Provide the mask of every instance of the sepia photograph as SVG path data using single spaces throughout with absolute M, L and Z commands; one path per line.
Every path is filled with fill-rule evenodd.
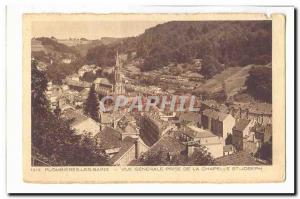
M 102 22 L 36 22 L 32 24 L 33 34 L 31 42 L 31 54 L 32 64 L 31 68 L 32 128 L 32 166 L 58 166 L 147 165 L 265 165 L 272 164 L 272 24 L 270 20 L 264 21 L 149 21 L 128 22 L 124 21 Z
M 25 160 L 32 171 L 60 172 L 73 168 L 89 168 L 85 171 L 95 171 L 100 168 L 126 168 L 130 173 L 139 169 L 150 172 L 162 168 L 172 171 L 187 170 L 191 167 L 193 171 L 219 170 L 230 170 L 236 167 L 241 170 L 254 170 L 261 173 L 263 169 L 272 169 L 274 165 L 274 156 L 282 160 L 284 156 L 284 149 L 279 153 L 273 154 L 281 148 L 274 149 L 274 128 L 273 124 L 274 100 L 281 108 L 282 102 L 273 98 L 274 64 L 274 40 L 274 20 L 261 15 L 248 17 L 244 19 L 217 18 L 197 20 L 197 15 L 185 17 L 146 15 L 140 17 L 129 14 L 125 16 L 120 15 L 112 21 L 113 15 L 82 15 L 28 14 L 23 17 L 30 19 L 23 30 L 27 39 L 23 44 L 29 52 L 23 55 L 29 66 L 26 69 L 29 98 L 26 111 L 28 128 L 25 145 L 27 153 Z M 284 173 L 279 172 L 277 180 L 284 179 Z M 279 166 L 284 171 L 284 164 Z

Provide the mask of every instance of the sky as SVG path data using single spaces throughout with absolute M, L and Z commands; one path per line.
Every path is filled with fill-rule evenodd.
M 100 39 L 103 37 L 115 37 L 119 38 L 124 37 L 136 36 L 143 33 L 146 29 L 157 25 L 165 22 L 161 21 L 76 21 L 51 21 L 47 22 L 43 21 L 36 21 L 32 23 L 32 37 L 49 37 L 53 36 L 58 39 L 79 38 L 83 37 L 89 39 Z

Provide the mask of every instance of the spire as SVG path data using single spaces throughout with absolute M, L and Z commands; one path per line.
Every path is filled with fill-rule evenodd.
M 119 61 L 119 57 L 118 52 L 117 50 L 116 61 L 115 67 L 119 67 L 119 63 L 120 65 Z

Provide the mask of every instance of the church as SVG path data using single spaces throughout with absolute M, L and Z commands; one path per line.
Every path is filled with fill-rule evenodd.
M 113 81 L 112 81 L 107 78 L 98 78 L 94 81 L 95 87 L 96 92 L 101 95 L 103 96 L 112 95 L 117 95 L 124 94 L 125 92 L 124 86 L 122 82 L 122 78 L 120 72 L 122 65 L 121 61 L 120 60 L 118 52 L 117 52 L 115 65 L 113 69 Z

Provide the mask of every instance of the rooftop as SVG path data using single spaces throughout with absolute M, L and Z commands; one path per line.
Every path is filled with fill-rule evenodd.
M 189 137 L 196 138 L 201 138 L 216 137 L 216 135 L 215 135 L 211 132 L 197 127 L 191 126 L 188 127 L 183 129 L 183 133 L 189 136 Z
M 165 151 L 171 153 L 179 153 L 184 150 L 185 150 L 185 145 L 184 145 L 177 140 L 169 136 L 164 136 L 149 149 L 149 151 L 154 152 Z
M 134 139 L 130 137 L 125 137 L 127 138 L 124 138 L 121 142 L 120 148 L 121 147 L 118 153 L 112 157 L 110 161 L 114 163 L 115 162 L 121 158 L 135 143 L 135 139 Z
M 90 118 L 88 118 L 88 117 L 71 108 L 69 108 L 64 111 L 63 115 L 66 119 L 71 120 L 71 126 L 74 126 Z
M 253 165 L 261 165 L 263 164 L 255 160 L 255 158 L 251 156 L 248 152 L 244 151 L 242 151 L 233 154 L 221 157 L 215 159 L 215 162 L 217 166 L 235 165 L 248 165 L 246 166 Z
M 200 114 L 195 112 L 183 112 L 185 113 L 181 113 L 179 116 L 179 120 L 180 122 L 185 121 L 193 122 L 198 123 L 200 119 Z
M 246 130 L 245 129 L 251 121 L 246 119 L 239 119 L 236 123 L 234 127 L 232 128 L 235 130 L 242 131 Z
M 95 84 L 100 84 L 111 85 L 111 82 L 106 78 L 96 78 L 94 81 Z
M 96 139 L 99 139 L 101 148 L 104 149 L 109 149 L 118 148 L 122 146 L 121 143 L 122 143 L 121 136 L 120 137 L 121 133 L 120 132 L 110 127 L 105 127 L 102 131 L 95 136 Z
M 213 118 L 220 121 L 224 121 L 229 115 L 229 114 L 224 113 L 212 110 L 213 109 L 206 109 L 203 111 L 203 115 Z

